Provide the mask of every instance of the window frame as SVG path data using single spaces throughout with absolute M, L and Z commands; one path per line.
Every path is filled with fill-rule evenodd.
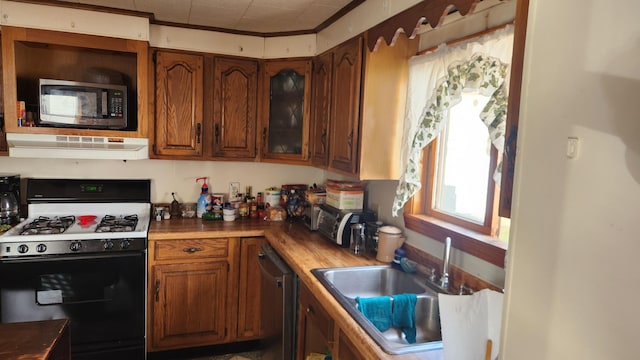
M 511 204 L 513 188 L 514 168 L 517 146 L 517 132 L 519 120 L 520 103 L 526 34 L 529 0 L 517 0 L 514 24 L 514 43 L 511 67 L 507 112 L 507 120 L 505 134 L 505 151 L 502 163 L 502 177 L 499 198 L 499 215 L 505 217 L 511 217 Z M 505 259 L 507 248 L 507 244 L 495 238 L 486 236 L 428 216 L 413 210 L 425 200 L 422 190 L 406 203 L 403 216 L 406 228 L 441 242 L 448 236 L 452 238 L 452 246 L 464 252 L 477 257 L 501 268 L 505 268 Z
M 407 203 L 404 208 L 404 220 L 406 228 L 441 242 L 447 237 L 452 238 L 452 246 L 497 266 L 503 268 L 507 247 L 506 243 L 488 233 L 483 233 L 481 229 L 465 227 L 462 220 L 440 213 L 435 214 L 429 211 L 433 191 L 432 180 L 435 174 L 435 161 L 433 161 L 437 155 L 438 139 L 436 138 L 424 149 L 421 162 L 422 182 L 424 186 Z M 489 186 L 488 191 L 492 193 L 488 198 L 487 202 L 491 202 L 493 211 L 493 221 L 498 222 L 498 202 L 499 192 L 491 178 L 489 183 L 495 186 Z M 497 164 L 497 156 L 492 156 L 497 150 L 492 145 L 492 154 L 490 178 Z
M 489 170 L 487 176 L 487 196 L 485 206 L 485 216 L 481 224 L 445 213 L 433 207 L 435 177 L 437 172 L 438 158 L 440 143 L 438 138 L 447 131 L 446 124 L 440 133 L 422 152 L 422 158 L 427 159 L 426 164 L 422 163 L 421 183 L 425 185 L 426 191 L 424 205 L 424 213 L 428 216 L 460 226 L 482 234 L 497 237 L 499 221 L 498 211 L 499 197 L 499 187 L 492 178 L 501 157 L 496 148 L 491 143 Z

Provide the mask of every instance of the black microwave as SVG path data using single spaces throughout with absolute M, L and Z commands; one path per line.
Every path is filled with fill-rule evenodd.
M 127 128 L 127 89 L 125 85 L 102 84 L 49 79 L 39 79 L 39 117 L 35 120 L 39 126 L 65 127 L 123 130 Z

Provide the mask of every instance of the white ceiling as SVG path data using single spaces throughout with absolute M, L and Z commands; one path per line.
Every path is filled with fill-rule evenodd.
M 59 0 L 66 2 L 153 13 L 155 20 L 176 23 L 262 33 L 273 33 L 312 30 L 350 3 L 352 0 Z

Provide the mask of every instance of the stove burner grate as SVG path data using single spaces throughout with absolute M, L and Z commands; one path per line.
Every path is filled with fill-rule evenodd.
M 25 225 L 21 230 L 20 235 L 50 234 L 59 234 L 65 232 L 75 221 L 75 216 L 70 215 L 68 216 L 63 216 L 51 218 L 43 216 L 38 217 L 31 222 Z
M 106 215 L 102 218 L 100 223 L 96 228 L 95 232 L 129 232 L 134 231 L 137 225 L 138 217 L 135 213 L 134 215 L 129 215 L 118 217 L 111 215 Z

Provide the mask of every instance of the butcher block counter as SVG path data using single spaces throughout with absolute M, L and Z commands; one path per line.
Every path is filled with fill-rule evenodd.
M 174 220 L 151 221 L 148 239 L 153 241 L 193 238 L 249 237 L 264 236 L 269 243 L 298 275 L 300 280 L 313 294 L 326 310 L 360 355 L 363 359 L 382 359 L 405 360 L 419 359 L 426 360 L 443 360 L 442 350 L 399 355 L 391 355 L 384 352 L 368 335 L 313 275 L 310 270 L 317 268 L 324 268 L 367 265 L 382 265 L 372 256 L 355 256 L 347 249 L 339 247 L 318 233 L 309 231 L 303 223 L 277 222 L 268 222 L 257 220 L 239 220 L 231 222 L 217 221 L 204 221 L 200 219 L 172 219 Z
M 69 326 L 68 320 L 65 319 L 55 320 L 14 323 L 6 323 L 0 324 L 0 359 L 41 360 L 66 360 L 70 359 L 70 349 Z

